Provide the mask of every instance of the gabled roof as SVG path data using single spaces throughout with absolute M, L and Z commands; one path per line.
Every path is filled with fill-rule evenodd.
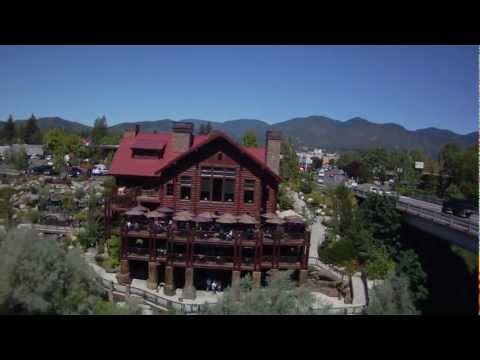
M 259 166 L 273 176 L 275 179 L 280 180 L 280 177 L 276 174 L 266 165 L 265 158 L 265 148 L 251 148 L 240 145 L 223 133 L 217 131 L 207 135 L 197 135 L 193 136 L 193 143 L 190 149 L 183 153 L 174 152 L 172 144 L 172 133 L 168 132 L 160 133 L 139 133 L 135 136 L 124 136 L 121 141 L 112 161 L 109 174 L 113 175 L 134 176 L 159 176 L 161 172 L 165 170 L 187 156 L 194 151 L 198 150 L 203 146 L 217 139 L 222 138 L 239 151 L 243 153 L 251 159 L 253 163 Z M 132 146 L 137 143 L 146 144 L 150 146 L 165 146 L 162 158 L 142 159 L 134 158 Z
M 188 156 L 192 153 L 197 151 L 204 146 L 218 139 L 223 139 L 233 147 L 250 158 L 256 165 L 260 167 L 274 177 L 277 181 L 281 180 L 280 176 L 273 172 L 267 165 L 265 161 L 265 148 L 251 148 L 240 145 L 231 138 L 225 134 L 219 131 L 214 131 L 207 136 L 199 142 L 193 144 L 191 148 L 185 152 L 179 155 L 161 168 L 156 171 L 156 175 L 167 169 Z

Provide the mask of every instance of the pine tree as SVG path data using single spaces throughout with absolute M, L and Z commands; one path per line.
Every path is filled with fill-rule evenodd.
M 105 116 L 100 117 L 102 118 L 97 118 L 95 121 L 94 126 L 91 132 L 92 142 L 93 144 L 97 145 L 101 144 L 102 140 L 107 134 L 108 129 L 107 120 Z
M 12 115 L 10 115 L 2 130 L 0 138 L 4 139 L 7 143 L 12 143 L 15 138 L 16 134 L 15 124 Z
M 32 115 L 26 123 L 23 129 L 22 134 L 23 139 L 24 143 L 29 144 L 40 144 L 42 139 L 40 138 L 42 138 L 40 130 L 38 126 L 36 117 L 32 114 Z
M 242 141 L 243 145 L 247 147 L 256 147 L 258 146 L 257 142 L 257 138 L 255 132 L 251 131 L 247 131 L 244 135 Z

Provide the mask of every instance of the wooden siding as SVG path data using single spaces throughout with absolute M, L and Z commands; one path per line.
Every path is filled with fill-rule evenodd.
M 166 172 L 155 178 L 122 178 L 122 184 L 129 186 L 140 186 L 157 187 L 159 192 L 159 198 L 162 205 L 172 208 L 176 211 L 187 210 L 197 214 L 205 211 L 223 213 L 228 212 L 237 215 L 248 213 L 253 216 L 258 217 L 263 210 L 273 213 L 276 209 L 278 182 L 249 160 L 246 156 L 233 150 L 232 146 L 224 146 L 220 143 L 215 146 L 208 146 L 181 161 Z M 201 167 L 222 167 L 236 170 L 234 202 L 207 201 L 200 200 L 201 184 Z M 191 200 L 180 200 L 180 191 L 181 187 L 180 180 L 181 176 L 192 176 Z M 250 204 L 243 202 L 244 192 L 244 185 L 246 180 L 255 180 L 254 202 Z M 166 184 L 171 181 L 174 183 L 174 196 L 166 196 Z M 268 189 L 268 199 L 263 199 L 262 189 Z M 222 154 L 219 160 L 218 154 Z

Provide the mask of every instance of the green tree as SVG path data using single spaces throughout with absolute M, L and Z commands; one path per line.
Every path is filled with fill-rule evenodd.
M 8 229 L 14 226 L 13 214 L 15 214 L 13 204 L 12 198 L 15 191 L 12 187 L 4 187 L 0 189 L 0 218 L 2 218 L 7 229 Z
M 122 134 L 118 133 L 112 133 L 114 134 L 109 134 L 105 136 L 101 139 L 101 144 L 106 145 L 117 145 L 119 144 L 121 139 L 122 139 Z
M 27 121 L 23 128 L 22 133 L 24 143 L 29 144 L 41 144 L 42 136 L 40 130 L 38 126 L 36 117 L 32 114 L 32 115 Z
M 280 161 L 280 176 L 293 187 L 298 186 L 298 182 L 300 178 L 299 161 L 293 145 L 290 139 L 283 139 L 281 143 L 281 150 L 282 158 Z
M 98 253 L 101 254 L 103 253 L 104 245 L 104 230 L 102 220 L 102 214 L 98 206 L 98 199 L 93 188 L 89 193 L 88 200 L 88 204 L 86 216 L 86 220 L 85 225 L 83 231 L 79 233 L 79 241 L 83 248 L 91 247 L 97 244 L 98 246 Z
M 7 144 L 11 144 L 12 143 L 16 136 L 16 132 L 15 123 L 13 119 L 12 115 L 10 115 L 1 132 L 0 138 L 4 139 L 4 140 Z
M 396 270 L 398 275 L 407 277 L 409 280 L 409 286 L 413 300 L 416 302 L 419 300 L 423 300 L 427 298 L 429 292 L 425 286 L 427 277 L 425 272 L 423 271 L 418 254 L 412 249 L 400 251 L 396 259 Z
M 12 152 L 10 156 L 10 161 L 14 166 L 17 170 L 24 170 L 28 169 L 29 162 L 28 160 L 28 156 L 26 150 L 24 146 L 21 146 L 20 149 L 13 151 Z
M 65 153 L 65 137 L 66 135 L 62 129 L 58 128 L 54 128 L 47 131 L 43 136 L 42 143 L 45 151 L 52 154 L 57 153 Z
M 63 208 L 63 210 L 69 215 L 70 215 L 74 212 L 75 208 L 75 204 L 73 196 L 71 193 L 65 193 L 62 200 Z
M 61 246 L 53 239 L 39 239 L 36 232 L 26 229 L 18 229 L 8 233 L 1 245 L 0 258 L 0 302 L 11 313 L 48 314 L 92 314 L 95 304 L 100 300 L 101 290 L 100 284 L 92 270 L 88 266 L 77 251 L 65 252 Z
M 94 126 L 91 132 L 92 143 L 96 145 L 100 145 L 101 144 L 101 140 L 107 135 L 108 128 L 107 121 L 105 116 L 96 119 L 94 125 Z
M 211 315 L 300 315 L 313 314 L 312 306 L 314 299 L 306 287 L 297 287 L 295 283 L 290 279 L 291 271 L 281 271 L 275 278 L 267 277 L 267 286 L 260 288 L 254 288 L 253 283 L 250 276 L 248 275 L 242 279 L 240 289 L 240 299 L 235 299 L 230 288 L 226 289 L 222 298 L 217 304 L 206 308 L 203 313 Z M 327 306 L 322 310 L 325 314 L 328 310 Z
M 420 313 L 415 307 L 413 299 L 409 287 L 409 279 L 403 276 L 391 275 L 382 283 L 384 284 L 375 286 L 370 296 L 369 303 L 366 312 L 367 315 L 416 315 Z
M 463 199 L 465 198 L 463 194 L 458 187 L 458 186 L 453 183 L 451 183 L 445 191 L 445 197 L 449 199 Z
M 375 194 L 369 194 L 368 196 L 361 205 L 361 209 L 364 218 L 371 228 L 372 229 L 374 238 L 378 240 L 387 247 L 390 254 L 395 255 L 398 250 L 400 245 L 399 243 L 401 224 L 401 217 L 396 208 L 397 199 L 395 197 Z
M 107 241 L 108 245 L 109 253 L 111 260 L 111 266 L 114 268 L 120 264 L 120 252 L 121 242 L 119 237 L 115 235 L 112 235 Z
M 244 146 L 249 147 L 258 147 L 257 140 L 257 138 L 255 132 L 250 130 L 245 133 L 242 139 L 242 142 Z

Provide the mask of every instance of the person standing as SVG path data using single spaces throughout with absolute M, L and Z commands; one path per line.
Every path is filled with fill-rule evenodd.
M 215 294 L 216 294 L 217 286 L 217 284 L 215 280 L 214 280 L 211 285 L 212 289 L 212 290 L 214 293 Z
M 212 283 L 210 278 L 208 278 L 206 282 L 207 284 L 207 291 L 210 291 L 211 289 L 211 285 Z

